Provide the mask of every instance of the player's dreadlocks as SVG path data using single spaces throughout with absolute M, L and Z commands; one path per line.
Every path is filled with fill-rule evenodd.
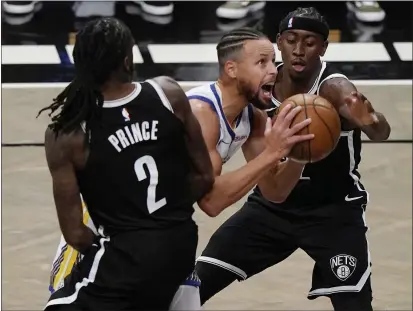
M 45 110 L 51 110 L 50 115 L 52 122 L 49 126 L 57 135 L 60 131 L 68 133 L 78 128 L 82 121 L 86 121 L 86 132 L 88 135 L 94 121 L 99 118 L 104 99 L 100 89 L 107 81 L 113 77 L 122 82 L 129 82 L 132 78 L 133 68 L 125 68 L 124 62 L 125 57 L 131 54 L 133 43 L 133 37 L 128 27 L 115 18 L 104 18 L 88 22 L 83 29 L 78 32 L 73 52 L 74 65 L 75 69 L 75 78 L 53 101 L 51 105 L 40 110 L 38 116 Z M 61 108 L 61 112 L 51 118 L 51 116 L 58 108 Z
M 254 29 L 246 27 L 236 29 L 229 32 L 224 35 L 219 42 L 216 48 L 217 49 L 218 59 L 220 70 L 222 70 L 224 66 L 226 61 L 236 56 L 236 55 L 243 47 L 244 42 L 247 40 L 257 40 L 268 37 L 261 32 Z
M 292 19 L 299 18 L 309 19 L 315 21 L 319 23 L 321 27 L 320 26 L 319 32 L 322 32 L 322 35 L 325 37 L 327 31 L 327 36 L 328 38 L 328 34 L 329 26 L 324 16 L 323 16 L 313 7 L 311 7 L 303 8 L 300 7 L 295 10 L 287 14 L 281 21 L 279 25 L 279 31 L 280 33 L 290 27 L 292 25 L 288 26 L 290 20 L 292 24 Z

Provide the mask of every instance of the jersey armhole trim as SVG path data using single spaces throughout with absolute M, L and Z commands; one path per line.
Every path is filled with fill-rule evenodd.
M 86 121 L 82 121 L 80 124 L 81 127 L 84 133 L 86 133 Z
M 173 113 L 175 113 L 174 112 L 169 100 L 164 92 L 158 83 L 157 83 L 153 80 L 149 79 L 145 81 L 152 85 L 155 90 L 156 91 L 164 106 Z
M 248 107 L 248 117 L 250 125 L 250 132 L 252 131 L 253 125 L 254 113 L 253 108 L 251 104 L 250 104 L 246 107 Z
M 219 125 L 219 135 L 216 146 L 217 144 L 217 147 L 222 139 L 223 133 L 222 135 L 221 125 L 220 116 L 217 110 L 215 105 L 212 100 L 204 96 L 200 95 L 188 95 L 188 100 L 195 99 L 205 102 L 210 105 L 212 110 L 216 113 L 218 119 Z
M 317 89 L 316 94 L 319 94 L 320 89 L 323 83 L 328 80 L 335 78 L 343 78 L 347 80 L 349 80 L 348 77 L 342 74 L 338 73 L 333 73 L 335 74 L 332 74 L 323 79 L 319 84 Z
M 82 121 L 80 124 L 80 126 L 85 135 L 86 135 L 86 121 Z M 89 130 L 88 141 L 91 142 L 91 133 Z

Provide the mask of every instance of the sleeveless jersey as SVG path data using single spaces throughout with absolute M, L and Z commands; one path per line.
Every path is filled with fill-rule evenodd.
M 345 120 L 340 116 L 342 123 L 342 129 L 339 141 L 334 151 L 324 159 L 318 162 L 306 164 L 299 181 L 286 200 L 283 204 L 273 204 L 276 206 L 287 204 L 293 207 L 308 206 L 320 204 L 327 204 L 339 201 L 349 200 L 362 197 L 368 200 L 368 195 L 360 181 L 360 175 L 358 168 L 361 158 L 361 130 L 357 128 L 350 130 L 346 130 L 343 126 Z M 348 79 L 348 78 L 337 71 L 330 65 L 323 61 L 319 75 L 308 93 L 318 95 L 322 84 L 327 80 L 338 77 Z M 277 107 L 282 104 L 273 96 L 272 101 L 275 106 L 266 112 L 272 117 Z M 261 195 L 257 186 L 253 193 Z
M 122 231 L 150 228 L 160 228 L 173 225 L 191 219 L 194 210 L 189 185 L 190 160 L 185 142 L 185 131 L 182 123 L 174 114 L 171 106 L 161 87 L 151 80 L 141 83 L 136 83 L 135 91 L 123 99 L 104 102 L 99 124 L 92 129 L 90 137 L 90 151 L 85 168 L 77 173 L 78 182 L 83 199 L 96 227 L 102 226 L 108 235 Z
M 253 115 L 253 110 L 251 104 L 244 108 L 236 120 L 236 127 L 233 129 L 228 122 L 224 114 L 222 106 L 222 95 L 218 86 L 214 83 L 200 86 L 192 89 L 186 92 L 188 99 L 197 99 L 209 104 L 218 117 L 220 124 L 220 135 L 217 143 L 216 148 L 221 157 L 223 163 L 226 163 L 239 149 L 249 137 L 251 130 L 251 122 Z
M 237 121 L 237 127 L 233 130 L 229 125 L 223 113 L 221 92 L 214 84 L 208 84 L 193 89 L 187 92 L 188 98 L 196 98 L 208 103 L 217 114 L 220 122 L 220 137 L 217 144 L 217 150 L 221 156 L 223 163 L 229 160 L 247 139 L 250 133 L 252 114 L 252 106 L 245 107 Z M 148 83 L 141 84 L 137 84 L 137 91 L 125 100 L 113 102 L 106 102 L 105 111 L 110 111 L 113 115 L 110 120 L 116 117 L 116 125 L 119 121 L 120 126 L 114 126 L 115 129 L 124 128 L 126 118 L 132 119 L 128 123 L 135 122 L 135 116 L 136 106 L 133 110 L 130 106 L 142 105 L 139 115 L 143 118 L 151 118 L 161 113 L 163 117 L 157 120 L 171 120 L 171 127 L 177 129 L 173 124 L 177 124 L 177 120 L 170 111 L 166 111 L 171 108 L 162 91 L 156 86 L 157 95 Z M 66 243 L 62 235 L 51 269 L 49 289 L 51 294 L 62 286 L 64 279 L 72 270 L 75 263 L 81 260 L 83 256 Z M 173 149 L 157 156 L 169 163 L 165 169 L 166 177 L 159 167 L 159 181 L 172 183 L 168 189 L 172 192 L 175 188 L 183 185 L 184 181 L 174 178 L 176 174 L 181 174 L 181 179 L 187 164 L 181 162 L 186 155 L 181 159 L 163 159 L 180 152 Z M 96 212 L 91 209 L 84 194 L 83 199 L 89 207 L 83 205 L 84 215 L 84 223 L 95 232 L 97 226 L 107 218 L 106 214 L 95 216 Z M 139 195 L 136 185 L 138 177 L 128 172 L 128 176 L 120 189 L 132 189 L 134 197 Z M 92 201 L 89 197 L 89 202 L 97 202 L 98 205 L 103 199 L 97 196 L 101 193 L 114 191 L 106 185 L 104 190 L 95 189 L 98 193 L 92 192 Z M 145 220 L 147 215 L 145 204 L 142 205 L 142 195 L 140 195 L 140 206 L 143 210 L 137 208 L 136 213 L 142 217 L 139 223 Z M 169 204 L 169 196 L 153 187 L 158 201 L 163 195 Z M 114 209 L 124 200 L 118 197 L 119 201 L 109 200 Z M 116 223 L 131 222 L 126 215 Z M 192 211 L 188 205 L 183 214 L 189 216 Z M 88 179 L 95 182 L 95 177 L 90 173 Z M 151 181 L 154 186 L 157 178 L 154 174 Z M 146 150 L 152 154 L 152 150 L 148 144 Z M 183 143 L 179 137 L 178 143 L 174 143 L 178 146 Z M 153 108 L 145 108 L 149 103 Z M 88 188 L 86 179 L 83 184 Z M 105 140 L 105 149 L 109 148 Z M 179 164 L 182 170 L 176 170 Z M 157 113 L 149 112 L 154 109 Z M 176 140 L 172 134 L 170 138 Z M 143 154 L 145 148 L 141 146 Z M 110 165 L 106 160 L 105 165 Z M 113 150 L 110 150 L 113 158 Z M 131 157 L 132 161 L 137 159 Z M 134 172 L 134 166 L 131 171 Z

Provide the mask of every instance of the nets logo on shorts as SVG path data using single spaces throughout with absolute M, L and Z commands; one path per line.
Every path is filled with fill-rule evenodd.
M 344 281 L 350 277 L 353 273 L 356 267 L 357 262 L 356 258 L 350 255 L 342 254 L 334 256 L 330 260 L 330 265 L 333 272 L 336 277 L 342 281 Z

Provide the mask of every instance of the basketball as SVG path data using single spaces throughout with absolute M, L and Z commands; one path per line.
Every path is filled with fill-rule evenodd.
M 303 108 L 296 116 L 291 123 L 291 127 L 307 118 L 311 118 L 311 124 L 300 131 L 295 135 L 310 134 L 314 134 L 314 139 L 301 142 L 294 145 L 288 157 L 300 163 L 312 163 L 320 161 L 329 155 L 335 148 L 340 137 L 341 128 L 341 124 L 339 116 L 333 105 L 328 101 L 320 96 L 307 94 L 297 94 L 285 100 L 279 108 L 277 114 L 288 104 L 292 104 L 293 108 L 297 106 L 302 106 Z

